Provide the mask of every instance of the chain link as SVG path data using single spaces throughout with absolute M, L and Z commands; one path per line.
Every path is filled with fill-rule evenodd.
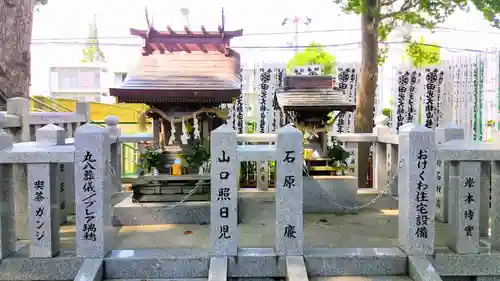
M 373 199 L 366 203 L 365 204 L 351 207 L 352 206 L 344 206 L 332 200 L 329 201 L 339 208 L 346 210 L 359 210 L 367 207 L 373 204 L 381 197 L 386 194 L 392 184 L 396 178 L 400 169 L 404 164 L 404 159 L 401 159 L 399 163 L 397 168 L 392 177 L 387 184 Z M 306 166 L 304 164 L 303 168 L 306 175 L 308 178 L 313 179 L 310 175 L 308 171 Z
M 171 210 L 187 201 L 188 198 L 192 195 L 202 186 L 203 182 L 202 180 L 199 180 L 195 185 L 193 189 L 180 201 L 176 203 L 171 206 L 166 207 L 162 207 L 161 209 L 158 208 L 154 211 L 158 212 L 161 210 Z M 121 179 L 116 173 L 115 170 L 109 162 L 108 163 L 108 167 L 112 176 L 120 188 L 122 186 Z M 142 207 L 148 209 L 149 213 L 153 213 L 154 212 L 149 210 L 150 208 L 144 205 L 137 200 L 133 199 L 132 200 L 133 203 L 137 203 Z
M 376 196 L 368 202 L 362 205 L 354 206 L 344 206 L 332 200 L 330 200 L 331 203 L 340 208 L 346 210 L 359 210 L 367 207 L 373 204 L 381 197 L 386 194 L 392 184 L 396 178 L 400 169 L 404 164 L 404 159 L 401 159 L 396 170 L 391 178 L 383 189 Z M 168 207 L 162 208 L 162 210 L 170 210 L 182 204 L 202 186 L 203 181 L 199 180 L 196 184 L 194 188 L 180 201 Z M 116 182 L 118 186 L 122 186 L 121 180 L 116 173 L 115 170 L 108 161 L 108 167 L 112 176 Z M 138 201 L 133 199 L 133 203 L 138 203 L 142 207 L 148 209 L 149 213 L 153 213 L 153 211 L 149 211 L 149 208 Z M 308 178 L 313 179 L 309 173 L 306 166 L 304 164 L 303 169 L 305 173 Z M 160 209 L 156 209 L 156 213 L 160 211 Z

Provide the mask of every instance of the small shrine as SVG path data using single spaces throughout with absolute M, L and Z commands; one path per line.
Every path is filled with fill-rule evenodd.
M 118 102 L 147 104 L 151 108 L 141 117 L 153 119 L 153 146 L 144 157 L 144 161 L 154 162 L 154 183 L 163 187 L 168 182 L 176 182 L 184 187 L 199 179 L 189 180 L 189 173 L 198 176 L 198 168 L 182 160 L 185 167 L 180 172 L 172 169 L 185 149 L 194 150 L 194 155 L 207 146 L 206 142 L 212 130 L 225 123 L 229 113 L 228 109 L 222 109 L 222 105 L 232 103 L 241 93 L 240 55 L 230 47 L 231 39 L 242 35 L 244 30 L 225 31 L 224 14 L 222 10 L 222 22 L 216 31 L 209 31 L 202 25 L 199 31 L 194 31 L 185 26 L 183 31 L 174 31 L 169 25 L 165 31 L 159 31 L 151 25 L 146 12 L 147 30 L 130 29 L 131 35 L 138 36 L 144 40 L 141 57 L 138 66 L 130 72 L 120 87 L 110 89 L 110 94 L 116 97 Z M 151 181 L 147 176 L 139 178 L 137 184 L 148 186 Z M 182 188 L 175 184 L 180 196 L 185 196 Z M 155 151 L 160 151 L 162 159 L 151 161 L 151 158 L 159 157 Z M 158 194 L 158 187 L 154 187 L 154 194 Z M 160 181 L 158 174 L 165 179 Z M 165 191 L 169 196 L 173 192 Z M 174 171 L 176 177 L 171 176 Z M 179 198 L 172 198 L 173 202 Z
M 276 96 L 277 102 L 282 111 L 295 121 L 295 125 L 303 132 L 306 140 L 304 157 L 311 174 L 330 174 L 336 170 L 329 165 L 332 163 L 331 153 L 332 148 L 327 145 L 332 140 L 328 140 L 328 130 L 330 130 L 335 119 L 341 112 L 353 112 L 355 109 L 355 104 L 347 99 L 342 90 L 334 86 L 333 81 L 333 77 L 328 75 L 299 75 L 288 75 L 284 77 L 284 87 L 278 90 Z M 315 173 L 316 170 L 323 173 Z

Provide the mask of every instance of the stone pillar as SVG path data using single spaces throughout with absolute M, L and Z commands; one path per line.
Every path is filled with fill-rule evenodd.
M 409 255 L 429 255 L 434 253 L 435 229 L 435 193 L 433 188 L 435 181 L 435 168 L 436 162 L 434 132 L 422 125 L 406 124 L 400 127 L 399 136 L 399 148 L 398 155 L 403 164 L 399 171 L 398 181 L 399 193 L 398 201 L 399 217 L 399 243 L 401 248 Z
M 268 162 L 266 161 L 261 161 L 257 162 L 257 189 L 262 191 L 266 191 L 268 190 L 269 180 L 269 169 Z
M 492 248 L 497 249 L 495 250 L 500 250 L 500 161 L 493 161 L 491 168 L 491 188 L 492 186 L 491 195 L 491 208 L 490 212 L 491 216 L 491 227 L 490 240 Z
M 74 167 L 75 167 L 74 163 L 63 163 L 65 172 L 64 171 L 65 182 L 66 204 L 66 210 L 68 215 L 75 215 L 76 213 L 75 198 L 75 171 Z
M 489 235 L 490 218 L 491 202 L 491 193 L 492 189 L 491 182 L 491 161 L 482 161 L 481 164 L 481 170 L 479 186 L 480 186 L 480 200 L 481 204 L 479 206 L 479 233 L 480 237 L 488 237 Z
M 90 105 L 88 102 L 84 101 L 77 101 L 75 107 L 75 112 L 85 117 L 86 123 L 90 121 Z
M 393 144 L 387 144 L 387 166 L 386 170 L 387 174 L 387 183 L 385 184 L 389 184 L 389 194 L 392 196 L 398 196 L 398 173 L 397 173 L 399 165 L 399 154 L 398 156 L 399 145 Z
M 158 117 L 154 117 L 153 120 L 152 124 L 153 130 L 153 149 L 157 149 L 160 148 L 160 135 L 161 125 L 161 121 Z M 173 131 L 172 134 L 174 134 Z
M 469 161 L 449 161 L 449 184 L 452 188 L 449 189 L 449 232 L 447 236 L 447 245 L 457 253 L 479 253 L 479 219 L 480 193 L 479 188 L 481 163 Z
M 115 186 L 114 192 L 122 192 L 121 177 L 121 170 L 122 146 L 119 141 L 119 137 L 121 134 L 121 130 L 118 126 L 119 122 L 119 118 L 113 115 L 105 117 L 105 122 L 109 131 L 112 140 L 111 147 L 111 167 L 113 168 L 111 172 L 111 178 L 112 186 Z
M 302 255 L 303 253 L 304 236 L 303 223 L 303 164 L 302 141 L 302 133 L 290 124 L 277 130 L 276 195 L 276 251 L 279 256 Z
M 75 182 L 76 204 L 76 250 L 77 256 L 87 258 L 102 258 L 108 253 L 112 246 L 111 244 L 116 233 L 112 225 L 112 207 L 110 203 L 110 198 L 112 193 L 109 178 L 110 146 L 111 141 L 109 131 L 106 129 L 93 124 L 87 124 L 78 128 L 75 133 Z
M 39 164 L 27 164 L 29 205 L 28 206 L 28 226 L 30 238 L 30 257 L 34 258 L 49 257 L 54 257 L 60 252 L 60 225 L 63 220 L 61 217 L 67 215 L 61 213 L 61 198 L 65 198 L 64 190 L 64 173 L 60 173 L 60 168 L 58 163 L 43 163 Z M 65 144 L 66 134 L 64 129 L 53 124 L 49 124 L 35 131 L 37 144 L 48 147 Z M 63 184 L 63 188 L 61 192 L 61 182 Z
M 448 222 L 449 198 L 448 194 L 449 192 L 449 181 L 445 180 L 448 179 L 449 167 L 449 163 L 441 160 L 437 158 L 436 169 L 436 185 L 435 189 L 436 197 L 436 220 L 443 222 Z M 435 133 L 435 140 L 437 145 L 453 140 L 464 140 L 464 130 L 455 124 L 449 124 L 444 126 L 436 128 Z
M 14 192 L 16 211 L 16 234 L 19 239 L 29 239 L 27 226 L 28 212 L 28 193 L 27 184 L 26 165 L 22 164 L 14 164 L 12 168 L 13 169 L 14 187 L 15 192 Z M 30 100 L 23 98 L 11 98 L 7 100 L 7 113 L 21 117 L 20 118 L 21 124 L 21 128 L 14 136 L 14 142 L 25 142 L 30 141 Z
M 383 143 L 375 142 L 373 145 L 373 152 L 372 156 L 373 158 L 372 167 L 373 183 L 373 187 L 377 192 L 381 192 L 387 185 L 389 179 L 386 168 L 387 158 L 387 144 Z M 375 117 L 375 125 L 376 125 L 373 129 L 373 133 L 378 136 L 390 134 L 392 129 L 387 126 L 388 122 L 388 117 L 383 115 Z
M 56 185 L 55 174 L 58 164 L 50 163 L 45 164 L 27 164 L 29 205 L 28 206 L 28 224 L 30 245 L 29 246 L 29 254 L 30 258 L 44 258 L 56 256 L 60 250 L 60 230 L 59 189 Z
M 142 168 L 143 158 L 142 160 L 141 156 L 145 151 L 145 146 L 144 142 L 141 141 L 137 143 L 138 162 L 137 169 L 137 173 L 138 177 L 142 176 L 143 171 Z
M 52 164 L 50 168 L 54 170 L 50 173 L 54 173 L 53 184 L 56 188 L 53 192 L 59 192 L 58 200 L 60 216 L 60 224 L 66 223 L 68 212 L 67 205 L 66 201 L 69 195 L 67 191 L 66 182 L 68 181 L 68 177 L 66 175 L 66 166 L 70 166 L 63 163 L 56 164 Z M 53 124 L 49 124 L 36 130 L 36 142 L 42 145 L 48 146 L 61 145 L 65 145 L 65 142 L 67 135 L 64 128 L 57 126 Z
M 212 254 L 216 256 L 237 256 L 239 236 L 238 224 L 237 209 L 238 201 L 238 175 L 237 175 L 239 163 L 236 151 L 236 131 L 233 130 L 231 125 L 226 124 L 219 127 L 211 132 L 211 197 L 211 230 Z
M 15 195 L 14 184 L 13 169 L 11 164 L 0 164 L 0 186 L 1 190 L 0 195 L 0 202 L 2 210 L 0 213 L 0 260 L 15 252 L 16 248 L 16 239 L 15 202 L 14 193 Z M 0 150 L 12 148 L 13 144 L 13 136 L 0 129 Z M 5 120 L 5 115 L 0 113 L 0 124 L 2 129 Z

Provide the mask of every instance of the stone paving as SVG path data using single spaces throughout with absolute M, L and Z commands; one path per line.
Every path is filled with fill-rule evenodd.
M 383 196 L 374 204 L 364 209 L 358 214 L 304 214 L 305 236 L 305 247 L 361 248 L 384 247 L 398 247 L 397 237 L 398 233 L 397 228 L 398 218 L 397 201 L 391 197 Z M 166 224 L 164 225 L 127 226 L 121 228 L 113 249 L 189 248 L 210 248 L 210 225 L 178 224 Z M 275 204 L 264 199 L 260 203 L 259 208 L 253 208 L 261 212 L 251 219 L 240 224 L 240 247 L 274 247 L 275 215 Z M 75 234 L 74 217 L 69 222 L 61 227 L 61 248 L 66 249 L 75 249 Z M 444 246 L 445 224 L 436 221 L 437 236 L 436 241 L 436 247 Z M 362 203 L 369 202 L 375 195 L 369 194 L 359 195 Z

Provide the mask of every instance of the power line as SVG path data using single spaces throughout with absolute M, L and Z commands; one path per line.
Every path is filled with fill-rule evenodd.
M 436 27 L 434 31 L 437 32 L 457 32 L 478 33 L 496 35 L 500 35 L 500 32 L 496 32 L 476 30 L 462 29 L 446 27 Z M 360 31 L 360 28 L 346 28 L 342 29 L 330 29 L 308 30 L 298 31 L 299 34 L 329 33 L 340 32 L 345 32 Z M 285 35 L 294 35 L 298 32 L 292 31 L 294 32 L 271 32 L 249 33 L 244 33 L 242 37 L 253 36 L 262 36 Z M 32 38 L 32 41 L 46 41 L 69 40 L 87 40 L 88 37 L 47 37 L 45 38 Z M 128 39 L 140 39 L 139 37 L 129 36 L 102 36 L 98 38 L 99 40 Z M 430 30 L 425 28 L 414 28 L 414 30 Z
M 314 48 L 314 46 L 305 45 L 299 46 L 287 46 L 283 45 L 273 46 L 268 46 L 257 45 L 253 46 L 231 46 L 232 49 L 262 50 L 295 50 L 295 48 L 301 49 L 310 48 Z M 453 52 L 457 52 L 464 51 L 468 52 L 485 53 L 494 53 L 488 51 L 476 49 L 451 47 L 435 44 L 420 43 L 414 42 L 413 44 L 424 46 L 436 47 Z M 52 41 L 48 42 L 32 42 L 33 45 L 52 44 L 64 44 L 71 45 L 84 46 L 88 43 L 85 42 L 67 41 Z M 357 45 L 361 47 L 362 42 L 353 42 L 334 44 L 328 44 L 319 46 L 317 47 L 333 48 L 349 46 Z M 103 42 L 99 45 L 108 46 L 138 47 L 142 46 L 142 44 L 126 43 L 111 43 Z M 409 42 L 401 41 L 395 41 L 391 42 L 378 42 L 381 44 L 391 45 L 396 44 L 406 44 Z

